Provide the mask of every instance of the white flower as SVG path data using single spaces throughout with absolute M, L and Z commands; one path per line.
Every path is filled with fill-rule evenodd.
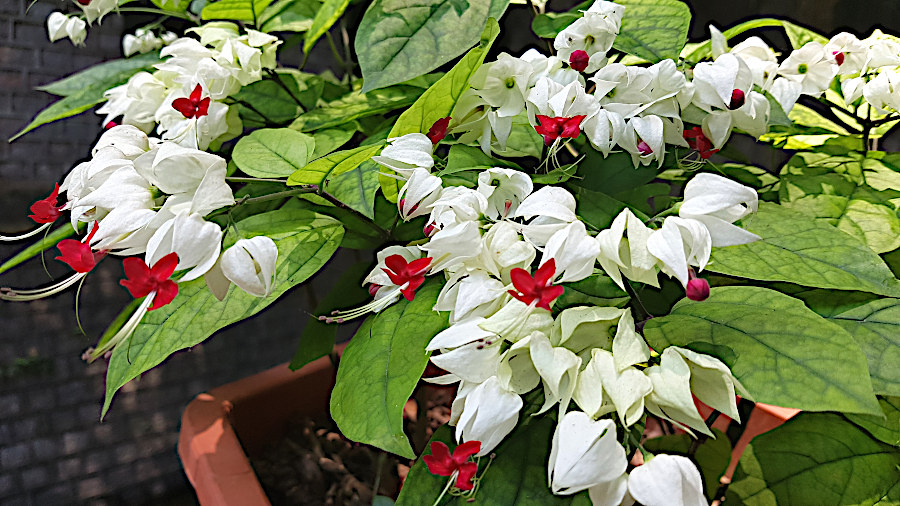
M 562 346 L 578 354 L 593 348 L 602 348 L 609 349 L 612 343 L 612 334 L 610 330 L 627 310 L 611 307 L 585 306 L 578 306 L 564 309 L 556 318 L 551 336 L 551 340 L 555 346 Z
M 85 21 L 76 16 L 67 16 L 60 12 L 52 12 L 47 19 L 47 24 L 49 40 L 52 42 L 65 38 L 69 38 L 74 46 L 82 46 L 87 35 Z
M 117 7 L 118 0 L 91 0 L 87 3 L 77 2 L 74 3 L 83 10 L 86 19 L 89 24 L 91 24 L 96 20 L 100 22 L 104 16 L 113 10 Z
M 522 395 L 528 393 L 539 385 L 541 378 L 531 358 L 531 341 L 532 337 L 543 335 L 538 331 L 514 343 L 503 355 L 497 369 L 497 376 L 502 387 L 517 394 Z
M 531 220 L 525 225 L 521 226 L 521 230 L 526 239 L 537 247 L 541 248 L 545 245 L 552 235 L 577 219 L 575 212 L 576 203 L 573 195 L 564 188 L 553 186 L 545 186 L 524 199 L 517 209 L 513 217 Z
M 140 28 L 133 34 L 127 34 L 122 38 L 123 54 L 127 57 L 137 53 L 145 53 L 163 47 L 163 40 L 155 36 L 152 31 Z
M 97 114 L 106 114 L 102 125 L 106 125 L 117 117 L 122 116 L 121 123 L 125 125 L 133 125 L 145 132 L 150 132 L 156 125 L 156 113 L 165 100 L 169 92 L 168 86 L 152 74 L 145 72 L 138 72 L 131 77 L 126 84 L 109 89 L 103 94 L 107 101 L 97 110 Z
M 624 448 L 617 442 L 617 430 L 614 422 L 610 420 L 593 420 L 585 413 L 573 410 L 562 417 L 554 433 L 548 465 L 548 480 L 553 494 L 570 495 L 597 485 L 617 480 L 625 471 L 627 462 Z
M 825 56 L 826 58 L 830 55 L 838 66 L 838 75 L 847 75 L 859 72 L 866 66 L 869 53 L 869 48 L 854 35 L 847 32 L 841 32 L 832 37 L 824 47 Z
M 570 350 L 562 347 L 553 347 L 546 335 L 538 332 L 530 334 L 530 355 L 535 368 L 541 378 L 544 389 L 544 403 L 538 413 L 542 413 L 549 409 L 555 404 L 559 403 L 560 416 L 567 407 L 572 397 L 577 382 L 578 372 L 581 366 L 582 360 Z
M 439 295 L 434 307 L 435 311 L 450 311 L 449 320 L 452 329 L 459 322 L 471 316 L 487 316 L 494 313 L 505 299 L 507 287 L 502 282 L 479 270 L 472 272 L 462 270 L 446 282 Z
M 662 228 L 652 232 L 647 241 L 648 251 L 660 261 L 662 270 L 669 275 L 677 278 L 686 287 L 689 280 L 689 265 L 695 266 L 702 270 L 708 262 L 711 252 L 711 239 L 707 229 L 700 221 L 672 216 L 665 218 Z
M 759 236 L 731 224 L 757 211 L 758 205 L 758 195 L 753 189 L 718 175 L 707 173 L 699 173 L 686 184 L 684 192 L 685 198 L 679 209 L 679 216 L 699 221 L 704 224 L 709 231 L 713 246 L 719 247 L 743 244 L 759 240 Z
M 200 215 L 183 213 L 168 221 L 157 230 L 147 243 L 146 262 L 151 266 L 162 257 L 173 252 L 177 253 L 179 261 L 176 270 L 191 269 L 178 281 L 183 282 L 198 278 L 211 269 L 218 259 L 221 248 L 222 230 L 214 223 L 204 221 Z
M 404 179 L 409 179 L 414 169 L 419 168 L 429 171 L 434 164 L 432 156 L 433 143 L 424 133 L 412 133 L 399 137 L 388 139 L 390 144 L 383 149 L 379 155 L 371 157 L 373 161 L 397 173 Z
M 489 454 L 517 425 L 518 415 L 523 405 L 521 397 L 502 388 L 497 378 L 492 376 L 466 394 L 457 423 L 456 438 L 458 442 L 472 441 L 476 440 L 481 442 L 481 449 L 476 456 L 483 456 Z M 456 402 L 454 402 L 453 411 L 457 410 Z
M 693 429 L 708 435 L 712 436 L 703 419 L 699 414 L 693 400 L 692 394 L 702 402 L 739 422 L 740 418 L 735 401 L 736 389 L 745 397 L 750 396 L 743 387 L 733 376 L 727 366 L 716 358 L 677 347 L 669 347 L 663 351 L 660 364 L 646 369 L 645 374 L 652 380 L 653 390 L 646 400 L 646 409 L 656 415 L 670 420 L 688 431 Z
M 624 289 L 623 275 L 628 279 L 658 287 L 657 274 L 657 260 L 649 251 L 647 247 L 647 241 L 652 232 L 645 224 L 626 207 L 617 216 L 609 228 L 601 231 L 596 238 L 600 246 L 598 261 L 603 269 L 620 287 Z
M 809 42 L 800 48 L 792 52 L 781 64 L 778 71 L 780 75 L 800 83 L 803 94 L 814 95 L 819 95 L 827 89 L 838 70 L 838 65 L 832 55 L 826 55 L 824 47 L 816 42 Z
M 133 126 L 127 125 L 119 125 L 104 132 L 98 140 L 91 152 L 92 156 L 96 156 L 102 149 L 110 146 L 115 148 L 121 152 L 123 158 L 134 160 L 134 159 L 150 150 L 150 141 L 146 134 Z
M 431 362 L 452 375 L 466 382 L 481 383 L 496 375 L 501 356 L 500 338 L 495 338 L 480 339 L 463 345 L 453 349 L 446 349 L 437 355 L 432 355 Z
M 222 272 L 227 279 L 248 293 L 257 297 L 267 297 L 272 291 L 278 250 L 273 240 L 265 236 L 256 236 L 249 239 L 241 239 L 222 253 L 219 263 Z
M 433 273 L 456 266 L 469 259 L 476 257 L 481 253 L 482 245 L 482 238 L 479 224 L 474 221 L 466 221 L 447 226 L 436 232 L 426 244 L 419 246 L 421 250 L 427 252 L 429 256 L 435 259 L 431 269 Z
M 589 57 L 589 63 L 583 72 L 592 73 L 602 67 L 606 60 L 606 53 L 611 47 L 619 31 L 625 7 L 614 2 L 598 1 L 593 4 L 589 10 L 585 12 L 583 17 L 578 19 L 558 34 L 554 41 L 554 46 L 560 59 L 568 62 L 573 52 L 577 50 L 585 51 Z
M 628 491 L 633 498 L 645 506 L 707 506 L 700 473 L 690 459 L 680 456 L 661 454 L 654 457 L 644 464 L 632 470 L 628 478 Z
M 540 265 L 544 264 L 551 259 L 555 260 L 556 272 L 553 283 L 575 282 L 588 277 L 593 273 L 593 268 L 600 250 L 598 242 L 587 233 L 584 222 L 577 220 L 553 234 L 546 243 Z
M 158 69 L 173 76 L 174 82 L 181 86 L 183 95 L 189 94 L 198 83 L 212 100 L 221 100 L 238 92 L 241 87 L 241 83 L 238 79 L 234 70 L 226 67 L 216 61 L 217 52 L 206 47 L 195 39 L 187 37 L 181 37 L 162 49 L 160 53 L 161 57 L 172 56 L 163 62 L 154 66 Z
M 665 147 L 664 136 L 665 126 L 660 116 L 649 115 L 644 117 L 634 117 L 628 120 L 625 131 L 620 140 L 620 145 L 631 154 L 634 165 L 648 165 L 654 160 L 661 165 L 665 155 Z
M 645 397 L 653 390 L 651 380 L 642 371 L 630 366 L 619 371 L 615 365 L 614 355 L 606 350 L 594 347 L 591 351 L 591 358 L 584 370 L 580 372 L 573 398 L 581 409 L 594 417 L 598 417 L 608 412 L 615 410 L 624 426 L 630 426 L 639 420 L 643 414 Z
M 429 214 L 431 205 L 439 198 L 442 188 L 442 181 L 439 177 L 431 175 L 427 169 L 417 167 L 412 170 L 408 180 L 399 191 L 398 200 L 398 208 L 401 218 L 406 221 L 418 216 Z
M 528 269 L 536 255 L 535 248 L 528 242 L 522 239 L 515 224 L 508 222 L 498 222 L 491 225 L 487 232 L 483 235 L 481 254 L 465 264 L 472 268 L 482 269 L 508 283 L 510 282 L 509 272 L 514 268 Z
M 531 178 L 522 171 L 511 169 L 494 167 L 479 173 L 477 191 L 486 197 L 488 204 L 485 215 L 493 220 L 513 215 L 521 202 L 533 192 L 533 184 Z
M 527 96 L 529 119 L 535 125 L 534 115 L 539 114 L 551 117 L 572 117 L 581 115 L 590 116 L 597 112 L 599 107 L 594 95 L 587 94 L 582 82 L 576 81 L 563 85 L 547 77 L 543 77 L 538 80 Z
M 524 110 L 525 104 L 525 98 L 532 72 L 532 67 L 528 62 L 505 53 L 501 53 L 495 62 L 488 63 L 480 67 L 470 79 L 470 85 L 475 91 L 487 104 L 496 109 L 498 116 L 503 117 L 515 116 Z

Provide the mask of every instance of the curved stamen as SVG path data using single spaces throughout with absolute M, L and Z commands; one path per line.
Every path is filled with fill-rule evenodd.
M 76 283 L 88 274 L 86 273 L 77 272 L 71 276 L 51 286 L 38 289 L 14 289 L 7 287 L 0 288 L 0 300 L 15 301 L 19 302 L 36 300 L 51 296 L 65 290 Z
M 388 292 L 383 296 L 357 308 L 344 311 L 334 311 L 331 316 L 319 316 L 318 319 L 327 323 L 343 323 L 348 320 L 357 318 L 371 312 L 376 314 L 397 300 L 397 298 L 402 295 L 402 291 L 408 287 L 408 282 L 395 288 Z
M 21 240 L 26 239 L 38 234 L 47 229 L 53 224 L 51 223 L 45 223 L 36 229 L 20 235 L 14 236 L 6 236 L 0 235 L 0 242 L 12 242 Z
M 156 291 L 149 293 L 132 315 L 120 329 L 107 341 L 91 352 L 90 357 L 88 361 L 91 362 L 102 356 L 132 335 L 145 314 L 146 314 L 156 295 Z

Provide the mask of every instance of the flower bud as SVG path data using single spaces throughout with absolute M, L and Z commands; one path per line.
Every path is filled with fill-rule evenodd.
M 686 287 L 686 294 L 687 298 L 693 301 L 702 301 L 707 299 L 710 294 L 710 288 L 708 282 L 702 278 L 693 278 L 688 283 Z

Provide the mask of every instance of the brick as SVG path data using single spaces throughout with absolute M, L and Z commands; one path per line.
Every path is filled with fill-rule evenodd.
M 62 447 L 62 453 L 65 455 L 70 455 L 78 453 L 88 447 L 89 443 L 89 436 L 87 432 L 82 431 L 78 432 L 63 434 Z
M 19 396 L 13 394 L 0 396 L 0 419 L 13 417 L 19 414 L 21 410 L 21 405 Z
M 94 477 L 95 478 L 84 479 L 78 483 L 78 497 L 83 500 L 99 496 L 104 493 L 104 486 L 102 481 L 100 478 Z
M 54 477 L 52 476 L 48 466 L 39 466 L 22 471 L 21 477 L 24 488 L 30 490 L 34 490 L 47 485 L 54 481 Z
M 38 490 L 34 497 L 33 504 L 40 505 L 59 505 L 72 504 L 73 494 L 74 491 L 72 485 L 65 483 L 61 483 L 50 487 Z
M 31 449 L 36 461 L 47 461 L 56 459 L 59 452 L 59 446 L 57 442 L 48 438 L 40 438 L 42 439 L 37 439 L 31 442 Z
M 30 458 L 30 452 L 27 445 L 21 443 L 16 445 L 11 446 L 0 449 L 0 465 L 4 469 L 8 470 L 21 468 L 29 462 Z
M 90 453 L 85 456 L 83 468 L 84 474 L 95 474 L 114 465 L 112 451 L 106 449 L 102 449 Z
M 57 462 L 57 473 L 59 478 L 63 480 L 67 480 L 81 475 L 82 471 L 81 467 L 82 463 L 80 458 L 74 457 Z
M 36 435 L 37 431 L 38 423 L 37 417 L 29 417 L 29 418 L 13 421 L 12 425 L 13 427 L 13 434 L 16 439 L 21 441 L 33 439 Z
M 0 474 L 0 499 L 11 495 L 17 492 L 18 487 L 13 474 Z

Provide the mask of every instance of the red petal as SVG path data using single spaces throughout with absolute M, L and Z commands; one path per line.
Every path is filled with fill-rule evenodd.
M 557 298 L 563 294 L 565 290 L 563 286 L 551 286 L 543 289 L 540 295 L 540 301 L 537 305 L 537 307 L 545 309 L 549 311 L 550 310 L 550 304 Z
M 381 268 L 386 273 L 393 284 L 400 286 L 406 282 L 406 278 L 392 271 L 387 268 Z
M 150 275 L 157 283 L 161 283 L 169 278 L 175 270 L 179 260 L 177 253 L 172 252 L 159 259 L 150 269 Z
M 534 280 L 535 285 L 539 287 L 544 287 L 548 286 L 555 273 L 556 269 L 555 259 L 551 258 L 535 271 Z
M 178 286 L 173 280 L 166 280 L 158 285 L 153 304 L 148 310 L 155 310 L 168 304 L 175 298 L 178 293 Z
M 562 126 L 562 131 L 559 137 L 573 138 L 577 138 L 580 133 L 580 127 L 581 121 L 587 116 L 583 115 L 579 115 L 571 118 L 566 119 Z
M 186 118 L 191 118 L 195 115 L 196 110 L 195 106 L 191 103 L 189 99 L 185 98 L 177 98 L 172 103 L 172 107 L 179 112 Z
M 385 258 L 385 266 L 399 276 L 404 277 L 408 276 L 408 263 L 403 256 L 398 254 L 394 254 L 389 256 Z
M 469 457 L 478 453 L 481 448 L 481 442 L 476 440 L 465 442 L 459 445 L 454 449 L 452 457 L 455 462 L 460 465 L 467 461 Z
M 583 72 L 588 65 L 589 61 L 589 56 L 586 51 L 580 50 L 576 50 L 571 53 L 569 61 L 570 67 L 575 70 L 579 72 Z
M 519 268 L 515 268 L 510 271 L 510 278 L 514 287 L 522 293 L 533 293 L 535 286 L 534 280 L 526 270 Z
M 56 247 L 61 251 L 61 256 L 54 258 L 69 265 L 75 271 L 81 273 L 89 272 L 96 264 L 95 258 L 89 246 L 77 240 L 71 239 L 66 239 L 59 242 Z
M 208 97 L 200 101 L 194 116 L 197 118 L 208 115 L 208 109 L 210 102 L 210 98 Z
M 432 125 L 427 134 L 427 136 L 431 141 L 435 145 L 441 141 L 446 135 L 449 124 L 451 117 L 446 117 L 438 120 Z
M 450 476 L 456 468 L 453 462 L 447 445 L 438 441 L 431 442 L 431 455 L 422 456 L 428 470 L 433 474 L 443 476 Z
M 531 295 L 524 295 L 517 292 L 513 290 L 508 290 L 508 292 L 511 296 L 529 306 L 535 299 L 535 297 Z
M 414 276 L 421 275 L 427 270 L 431 263 L 432 259 L 431 257 L 427 257 L 419 259 L 410 262 L 407 266 L 407 271 L 409 275 Z
M 468 462 L 459 466 L 459 471 L 457 477 L 455 487 L 461 490 L 471 490 L 474 486 L 472 480 L 477 472 L 477 464 L 473 462 Z
M 155 287 L 150 276 L 150 270 L 144 262 L 138 258 L 134 257 L 130 257 L 123 260 L 123 266 L 127 278 L 120 281 L 121 285 L 128 289 L 131 294 L 134 298 L 139 298 L 148 295 Z
M 200 84 L 197 84 L 190 94 L 190 102 L 196 106 L 200 101 L 202 94 L 202 88 Z

